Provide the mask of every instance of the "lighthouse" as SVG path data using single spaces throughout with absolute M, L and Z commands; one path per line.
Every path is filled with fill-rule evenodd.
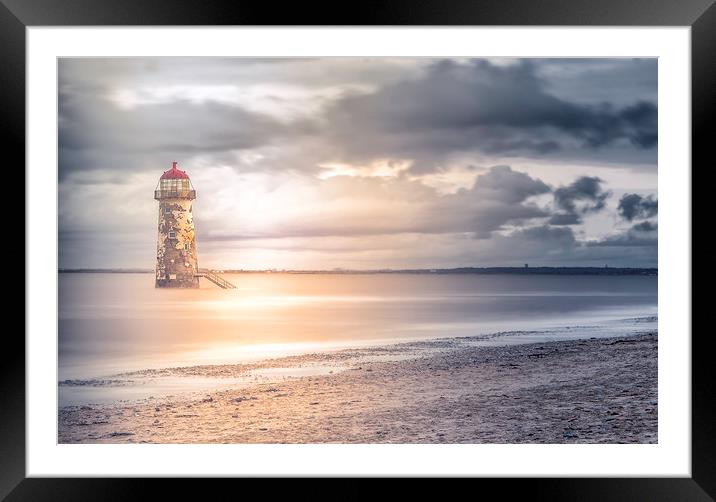
M 196 197 L 196 193 L 186 172 L 177 168 L 177 162 L 173 162 L 172 167 L 162 174 L 154 193 L 154 198 L 159 201 L 157 255 L 155 288 L 199 288 L 199 273 L 192 210 L 193 201 Z

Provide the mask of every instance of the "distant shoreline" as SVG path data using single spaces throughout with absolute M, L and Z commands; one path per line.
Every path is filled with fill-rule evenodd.
M 528 275 L 602 275 L 606 276 L 629 275 L 637 275 L 658 276 L 658 268 L 612 267 L 458 267 L 460 268 L 436 269 L 393 269 L 359 270 L 340 269 L 326 270 L 280 270 L 276 269 L 258 270 L 224 269 L 211 269 L 212 271 L 225 274 L 317 274 L 327 275 L 346 274 L 434 274 L 439 275 L 462 274 L 478 274 L 482 275 L 499 274 Z M 112 268 L 102 269 L 74 269 L 60 268 L 57 273 L 154 273 L 153 269 Z

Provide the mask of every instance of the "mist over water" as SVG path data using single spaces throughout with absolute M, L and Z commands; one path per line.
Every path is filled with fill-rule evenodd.
M 59 275 L 59 380 L 82 379 L 152 368 L 234 363 L 312 351 L 363 345 L 372 345 L 423 338 L 474 336 L 502 331 L 533 330 L 614 322 L 636 317 L 657 315 L 657 276 L 444 275 L 430 274 L 234 274 L 225 276 L 237 285 L 237 290 L 222 290 L 203 280 L 199 290 L 155 289 L 153 274 L 113 274 L 75 273 Z

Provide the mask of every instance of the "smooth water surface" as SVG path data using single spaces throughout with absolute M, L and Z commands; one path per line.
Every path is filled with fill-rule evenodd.
M 203 280 L 199 290 L 155 289 L 153 274 L 93 273 L 63 273 L 59 275 L 59 380 L 82 379 L 144 369 L 206 364 L 234 363 L 318 350 L 327 350 L 364 344 L 373 345 L 419 338 L 472 336 L 503 331 L 531 330 L 609 322 L 644 316 L 657 315 L 657 276 L 603 276 L 388 274 L 302 274 L 262 273 L 232 274 L 224 276 L 236 284 L 238 289 L 222 290 Z

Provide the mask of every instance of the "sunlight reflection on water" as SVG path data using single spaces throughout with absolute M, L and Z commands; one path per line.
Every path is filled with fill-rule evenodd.
M 155 290 L 152 274 L 60 274 L 59 327 L 59 379 L 88 378 L 128 371 L 186 365 L 232 363 L 314 351 L 335 350 L 351 346 L 373 345 L 419 338 L 470 336 L 506 330 L 526 330 L 657 314 L 657 276 L 564 276 L 383 274 L 239 274 L 228 276 L 239 287 L 235 290 L 222 290 L 203 283 L 199 290 Z

